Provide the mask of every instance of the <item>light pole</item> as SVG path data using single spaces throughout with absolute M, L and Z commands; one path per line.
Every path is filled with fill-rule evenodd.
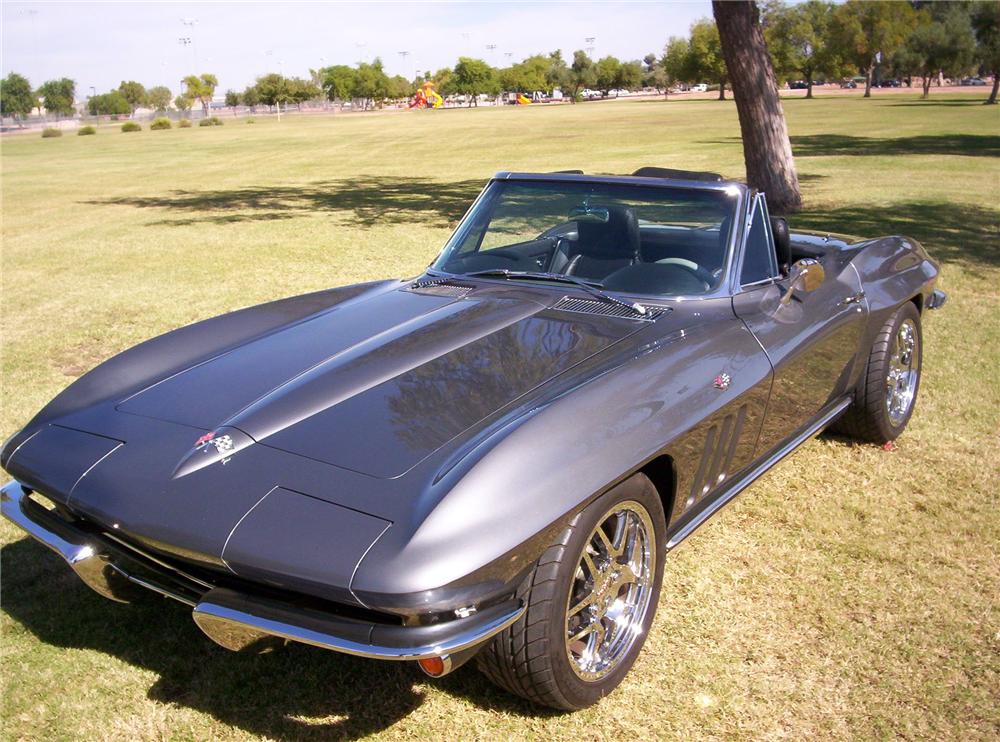
M 181 18 L 180 20 L 182 24 L 190 29 L 186 45 L 190 44 L 193 50 L 195 67 L 194 74 L 199 74 L 197 69 L 199 66 L 197 48 L 194 35 L 194 27 L 198 22 L 198 18 Z
M 595 45 L 596 37 L 593 36 L 585 38 L 586 50 L 589 56 L 593 57 L 594 52 L 596 48 Z

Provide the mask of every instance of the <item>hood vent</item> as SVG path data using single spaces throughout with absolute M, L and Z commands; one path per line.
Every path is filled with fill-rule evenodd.
M 647 310 L 646 314 L 641 315 L 624 306 L 593 299 L 576 298 L 567 296 L 559 300 L 552 308 L 554 310 L 606 316 L 618 317 L 640 321 L 653 321 L 670 309 L 643 303 Z
M 462 298 L 472 291 L 473 287 L 452 282 L 448 279 L 435 279 L 415 282 L 405 289 L 406 290 L 417 293 L 458 298 Z

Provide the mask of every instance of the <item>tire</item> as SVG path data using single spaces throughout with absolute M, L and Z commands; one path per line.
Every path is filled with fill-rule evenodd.
M 534 703 L 562 710 L 576 710 L 590 706 L 615 689 L 630 669 L 640 651 L 654 617 L 661 586 L 665 547 L 665 521 L 659 493 L 646 476 L 638 473 L 602 495 L 577 514 L 552 545 L 540 557 L 517 592 L 528 608 L 518 621 L 494 637 L 476 657 L 478 668 L 495 684 Z M 603 635 L 607 662 L 589 662 L 584 647 L 597 641 Z M 627 624 L 633 631 L 615 630 L 614 616 L 634 616 Z M 621 533 L 621 556 L 608 560 L 608 543 L 616 547 Z M 585 635 L 570 644 L 569 632 Z M 571 600 L 573 608 L 587 605 L 570 616 Z M 640 581 L 630 581 L 638 573 Z
M 876 337 L 868 357 L 866 369 L 856 390 L 854 402 L 837 424 L 836 429 L 857 440 L 883 444 L 894 440 L 901 435 L 913 413 L 920 382 L 922 355 L 922 337 L 919 311 L 912 302 L 906 302 L 886 321 Z

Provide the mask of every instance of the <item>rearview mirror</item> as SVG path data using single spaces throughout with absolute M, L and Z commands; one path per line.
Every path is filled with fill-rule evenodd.
M 789 285 L 780 301 L 782 305 L 789 305 L 796 291 L 807 293 L 814 291 L 821 286 L 825 278 L 825 270 L 818 260 L 811 258 L 804 258 L 795 262 L 791 267 Z
M 606 223 L 610 220 L 610 214 L 609 209 L 597 207 L 582 206 L 572 210 L 570 214 L 571 219 L 579 222 Z

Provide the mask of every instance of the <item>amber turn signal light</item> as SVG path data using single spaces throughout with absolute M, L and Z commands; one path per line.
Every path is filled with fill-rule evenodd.
M 428 675 L 432 677 L 439 677 L 445 674 L 446 670 L 445 660 L 440 657 L 431 657 L 418 660 L 418 664 L 423 671 Z

